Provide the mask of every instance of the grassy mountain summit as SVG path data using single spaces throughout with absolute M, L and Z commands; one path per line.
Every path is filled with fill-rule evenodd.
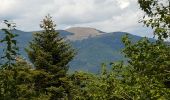
M 58 30 L 56 31 L 60 32 L 60 36 L 61 36 L 68 39 L 71 43 L 73 47 L 77 50 L 77 54 L 76 56 L 70 64 L 70 71 L 81 70 L 93 72 L 97 73 L 99 71 L 101 63 L 108 63 L 114 61 L 125 60 L 121 51 L 124 47 L 123 43 L 121 41 L 122 36 L 126 34 L 128 34 L 124 32 L 113 32 L 107 33 L 93 28 L 83 27 L 75 27 L 64 30 Z M 35 32 L 26 32 L 18 30 L 14 30 L 13 32 L 18 34 L 19 36 L 17 37 L 18 43 L 19 41 L 20 53 L 21 55 L 27 58 L 27 57 L 26 53 L 24 49 L 28 46 L 29 41 L 33 40 L 32 39 L 32 34 Z M 135 41 L 139 40 L 141 38 L 140 36 L 136 36 L 128 33 L 129 35 L 129 37 L 133 39 Z M 2 33 L 0 30 L 0 34 L 2 37 Z M 0 50 L 1 53 L 3 51 L 1 50 Z
M 72 27 L 65 30 L 68 32 L 70 32 L 74 34 L 75 35 L 68 36 L 67 38 L 71 40 L 79 40 L 86 39 L 90 37 L 94 37 L 105 33 L 105 32 L 100 31 L 94 28 L 86 27 Z

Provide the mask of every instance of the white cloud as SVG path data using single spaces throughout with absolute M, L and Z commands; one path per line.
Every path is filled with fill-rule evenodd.
M 9 1 L 5 0 L 1 0 L 0 3 L 0 14 L 2 14 L 9 10 L 13 8 L 12 6 L 15 6 L 16 2 L 12 0 Z
M 141 15 L 142 18 L 141 12 L 138 7 L 137 2 L 137 0 L 0 0 L 0 20 L 9 19 L 7 20 L 12 20 L 17 23 L 19 29 L 28 31 L 35 30 L 39 30 L 39 26 L 40 22 L 45 15 L 50 14 L 54 17 L 53 18 L 57 24 L 59 29 L 63 28 L 63 29 L 70 26 L 89 26 L 100 29 L 101 30 L 109 32 L 114 31 L 126 31 L 131 32 L 135 31 L 139 27 L 141 27 L 141 25 L 137 23 Z
M 130 5 L 130 1 L 128 0 L 116 0 L 118 4 L 118 6 L 122 9 L 126 8 L 127 7 Z

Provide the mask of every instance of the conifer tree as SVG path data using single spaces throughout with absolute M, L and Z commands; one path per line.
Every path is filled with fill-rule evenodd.
M 2 57 L 1 56 L 2 61 L 3 61 L 1 66 L 0 67 L 0 99 L 4 100 L 8 100 L 12 99 L 14 100 L 18 98 L 17 95 L 16 90 L 17 92 L 16 80 L 16 76 L 17 70 L 15 70 L 16 64 L 16 60 L 15 58 L 17 57 L 18 53 L 17 40 L 15 40 L 15 37 L 17 37 L 17 34 L 13 34 L 12 31 L 13 30 L 15 30 L 15 23 L 12 23 L 6 20 L 4 20 L 4 24 L 6 24 L 7 28 L 3 28 L 2 31 L 3 31 L 5 35 L 1 41 L 0 39 L 0 43 L 4 44 L 4 50 L 3 48 L 4 53 Z
M 15 30 L 15 24 L 13 23 L 11 23 L 6 20 L 4 20 L 4 22 L 7 26 L 7 28 L 3 28 L 2 31 L 4 31 L 5 36 L 1 41 L 0 39 L 0 43 L 2 43 L 6 44 L 6 47 L 3 49 L 4 53 L 4 55 L 0 58 L 4 60 L 2 64 L 2 68 L 9 69 L 11 69 L 14 64 L 15 66 L 15 63 L 16 59 L 15 59 L 18 54 L 18 48 L 16 44 L 17 44 L 17 40 L 16 42 L 15 37 L 17 37 L 17 34 L 14 34 L 11 32 L 14 28 Z
M 56 26 L 53 22 L 51 17 L 49 15 L 44 18 L 46 19 L 43 19 L 42 24 L 39 26 L 43 29 L 45 29 L 41 32 L 37 33 L 34 34 L 34 38 L 32 42 L 30 42 L 29 49 L 26 50 L 28 53 L 30 59 L 36 68 L 37 69 L 41 69 L 51 73 L 54 73 L 62 71 L 64 75 L 67 72 L 68 68 L 68 63 L 73 59 L 74 55 L 74 51 L 69 44 L 64 39 L 60 37 L 58 32 L 56 32 L 55 27 Z
M 53 22 L 52 19 L 49 15 L 44 18 L 41 25 L 40 23 L 40 27 L 44 30 L 40 32 L 34 34 L 34 38 L 32 42 L 30 42 L 29 48 L 26 49 L 26 50 L 31 61 L 34 65 L 36 69 L 37 70 L 41 70 L 45 72 L 43 75 L 41 75 L 37 76 L 37 80 L 35 84 L 37 88 L 38 91 L 46 92 L 48 95 L 49 91 L 52 93 L 51 99 L 55 100 L 58 96 L 58 98 L 63 96 L 59 95 L 64 93 L 62 92 L 60 92 L 64 90 L 64 88 L 62 85 L 62 78 L 65 78 L 67 72 L 69 67 L 68 64 L 73 58 L 75 53 L 74 52 L 69 43 L 61 37 L 60 37 L 58 32 L 56 32 L 55 27 L 56 26 Z M 43 76 L 43 80 L 42 78 Z

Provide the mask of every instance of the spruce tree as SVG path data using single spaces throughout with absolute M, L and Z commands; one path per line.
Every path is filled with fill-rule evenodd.
M 13 33 L 12 30 L 15 30 L 15 23 L 12 23 L 6 20 L 4 20 L 4 24 L 8 27 L 7 28 L 3 28 L 2 30 L 4 33 L 5 34 L 2 40 L 0 40 L 0 44 L 1 42 L 4 46 L 3 51 L 4 52 L 2 58 L 1 56 L 2 63 L 0 67 L 0 99 L 3 100 L 9 100 L 11 99 L 16 100 L 18 98 L 17 95 L 16 77 L 17 70 L 15 69 L 16 65 L 16 58 L 18 55 L 17 39 L 16 41 L 15 39 L 18 35 Z
M 32 42 L 30 42 L 29 46 L 26 50 L 31 61 L 34 65 L 36 70 L 41 70 L 45 72 L 47 74 L 40 75 L 36 77 L 37 79 L 35 84 L 37 88 L 38 91 L 41 91 L 51 95 L 51 99 L 55 100 L 57 98 L 62 97 L 63 92 L 64 88 L 62 84 L 63 84 L 61 79 L 65 78 L 67 72 L 69 67 L 68 64 L 73 58 L 75 53 L 74 52 L 70 45 L 66 40 L 61 37 L 60 37 L 58 32 L 56 32 L 55 27 L 56 26 L 52 20 L 52 16 L 51 18 L 48 14 L 43 20 L 41 25 L 40 23 L 40 27 L 44 30 L 43 31 L 35 33 L 34 36 L 34 38 Z
M 3 28 L 2 31 L 3 31 L 5 35 L 3 39 L 1 41 L 0 39 L 0 43 L 4 43 L 5 44 L 5 48 L 4 49 L 3 48 L 4 54 L 1 58 L 3 61 L 1 68 L 9 69 L 13 68 L 11 67 L 15 65 L 15 63 L 16 59 L 14 58 L 16 58 L 18 54 L 18 50 L 19 48 L 17 46 L 17 40 L 15 40 L 15 37 L 19 36 L 17 34 L 13 34 L 12 31 L 13 30 L 15 30 L 15 23 L 10 23 L 9 21 L 5 20 L 4 21 L 5 25 L 6 23 L 7 28 Z

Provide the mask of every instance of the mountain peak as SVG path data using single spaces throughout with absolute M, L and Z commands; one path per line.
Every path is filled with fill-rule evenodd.
M 72 28 L 70 28 L 66 29 L 66 31 L 75 34 L 67 37 L 67 38 L 71 40 L 80 40 L 85 39 L 89 37 L 92 37 L 100 35 L 106 32 L 103 32 L 94 28 L 86 27 L 70 27 Z

